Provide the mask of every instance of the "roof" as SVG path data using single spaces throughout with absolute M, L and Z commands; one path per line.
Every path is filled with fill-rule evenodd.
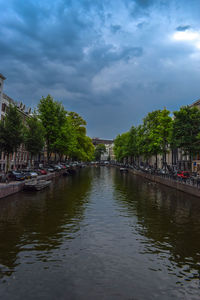
M 2 78 L 4 80 L 7 78 L 5 77 L 0 73 L 0 78 Z
M 3 94 L 3 99 L 7 100 L 9 103 L 13 103 L 14 104 L 15 103 L 13 99 L 4 93 Z
M 92 138 L 92 142 L 94 145 L 103 144 L 113 144 L 114 141 L 112 140 L 102 139 L 96 138 Z
M 189 104 L 190 107 L 200 105 L 200 99 L 197 100 L 190 105 Z

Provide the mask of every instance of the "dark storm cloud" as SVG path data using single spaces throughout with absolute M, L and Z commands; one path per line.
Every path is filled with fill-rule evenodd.
M 117 33 L 116 32 L 120 31 L 121 27 L 120 25 L 111 25 L 111 30 L 113 33 Z
M 175 29 L 178 31 L 185 31 L 191 28 L 191 26 L 189 25 L 185 25 L 187 26 L 179 26 Z
M 26 0 L 12 0 L 8 1 L 0 0 L 0 70 L 7 78 L 5 88 L 7 93 L 16 100 L 20 100 L 31 106 L 36 106 L 41 96 L 46 96 L 49 92 L 56 100 L 61 100 L 67 109 L 79 112 L 86 118 L 90 135 L 111 138 L 118 133 L 128 129 L 133 124 L 138 124 L 146 112 L 169 105 L 172 110 L 180 105 L 190 103 L 194 98 L 198 98 L 200 91 L 198 85 L 200 59 L 198 47 L 198 39 L 193 41 L 177 41 L 172 37 L 175 32 L 187 32 L 195 28 L 198 36 L 199 25 L 199 1 L 191 0 L 189 4 L 184 1 L 181 6 L 178 1 L 140 0 L 81 0 L 77 1 L 67 0 Z

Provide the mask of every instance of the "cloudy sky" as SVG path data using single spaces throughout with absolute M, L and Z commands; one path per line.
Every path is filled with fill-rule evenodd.
M 139 124 L 147 112 L 165 107 L 172 111 L 177 109 L 182 105 L 187 105 L 200 98 L 200 0 L 194 0 L 58 0 L 0 0 L 0 73 L 7 77 L 4 92 L 14 99 L 23 102 L 28 106 L 35 107 L 42 96 L 50 94 L 57 100 L 62 101 L 66 109 L 80 113 L 87 121 L 88 135 L 92 137 L 113 138 L 119 133 L 126 131 L 133 125 Z

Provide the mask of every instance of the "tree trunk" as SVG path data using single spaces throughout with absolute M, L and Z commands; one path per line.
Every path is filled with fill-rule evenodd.
M 165 166 L 164 164 L 165 168 L 165 173 L 166 171 L 166 151 L 165 149 L 164 156 L 164 160 Z
M 8 173 L 9 169 L 9 160 L 10 156 L 9 158 L 10 153 L 7 153 L 7 158 L 6 156 L 7 160 L 6 169 L 6 173 Z
M 157 168 L 157 160 L 158 162 L 157 152 L 156 154 L 156 170 Z
M 32 152 L 31 155 L 31 169 L 33 167 L 32 160 Z
M 18 151 L 14 152 L 14 170 L 18 169 L 16 167 L 16 160 L 17 152 Z

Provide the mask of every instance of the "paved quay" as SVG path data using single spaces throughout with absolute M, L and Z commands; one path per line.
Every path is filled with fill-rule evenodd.
M 13 181 L 12 181 L 8 183 L 0 183 L 0 199 L 16 193 L 22 191 L 25 184 L 27 182 L 31 180 L 33 179 L 30 179 L 30 180 L 26 180 L 21 182 Z M 46 175 L 42 175 L 37 177 L 37 179 L 40 179 L 49 180 L 62 175 L 63 173 L 63 171 L 59 171 L 61 172 L 56 172 L 50 173 Z

